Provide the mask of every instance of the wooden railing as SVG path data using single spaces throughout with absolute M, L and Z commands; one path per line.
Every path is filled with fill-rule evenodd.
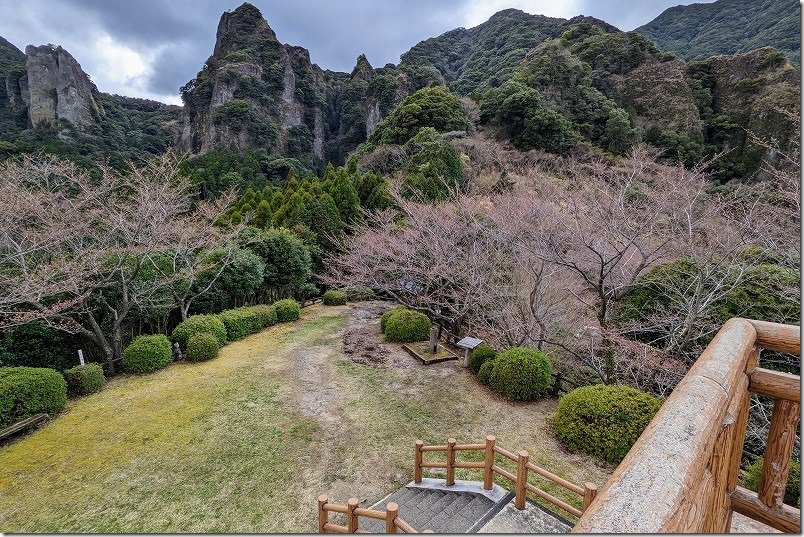
M 329 503 L 327 495 L 320 495 L 318 499 L 318 528 L 320 533 L 328 532 L 339 533 L 370 533 L 359 527 L 359 518 L 363 517 L 386 521 L 386 533 L 397 533 L 401 531 L 405 533 L 419 533 L 398 515 L 398 505 L 394 502 L 389 502 L 386 506 L 384 511 L 375 510 L 358 507 L 358 498 L 350 498 L 346 505 L 341 504 Z M 346 525 L 340 525 L 330 522 L 329 517 L 330 512 L 346 514 Z M 434 533 L 430 530 L 425 530 L 421 533 Z
M 679 384 L 574 527 L 573 532 L 590 533 L 729 532 L 733 510 L 784 532 L 800 533 L 800 510 L 782 503 L 799 419 L 800 377 L 757 367 L 760 348 L 800 355 L 800 327 L 734 318 L 726 323 Z M 758 494 L 737 485 L 752 391 L 775 399 Z
M 521 510 L 525 508 L 526 493 L 530 492 L 571 514 L 580 518 L 583 511 L 542 490 L 528 482 L 528 473 L 532 471 L 550 481 L 580 495 L 583 499 L 583 510 L 591 503 L 598 491 L 594 483 L 587 483 L 582 487 L 568 481 L 530 462 L 528 451 L 522 450 L 515 454 L 496 445 L 496 437 L 487 435 L 485 443 L 471 444 L 457 444 L 455 439 L 449 438 L 446 445 L 424 445 L 422 441 L 415 441 L 414 483 L 421 483 L 423 476 L 423 469 L 428 468 L 446 469 L 446 486 L 452 486 L 455 482 L 455 469 L 466 469 L 483 470 L 484 490 L 491 490 L 495 473 L 507 479 L 513 483 L 516 493 L 515 506 Z M 460 462 L 455 459 L 457 451 L 484 451 L 484 462 Z M 496 464 L 496 454 L 517 464 L 516 475 Z M 446 452 L 446 462 L 423 462 L 425 452 Z

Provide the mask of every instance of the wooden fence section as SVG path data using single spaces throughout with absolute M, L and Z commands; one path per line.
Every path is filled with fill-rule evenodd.
M 515 454 L 496 445 L 496 437 L 487 435 L 485 443 L 471 444 L 457 444 L 455 439 L 449 438 L 446 445 L 424 445 L 422 441 L 415 441 L 415 452 L 414 483 L 421 483 L 424 468 L 439 468 L 446 469 L 446 486 L 455 485 L 455 468 L 483 470 L 484 490 L 491 490 L 493 486 L 493 478 L 495 473 L 511 481 L 516 492 L 515 505 L 520 511 L 525 508 L 526 493 L 530 492 L 571 514 L 580 518 L 583 511 L 557 498 L 528 482 L 529 472 L 533 472 L 583 497 L 583 510 L 589 506 L 597 493 L 597 486 L 591 482 L 582 487 L 572 483 L 530 462 L 528 451 L 522 450 Z M 455 459 L 457 451 L 484 451 L 484 462 L 460 462 Z M 516 474 L 511 473 L 495 463 L 497 454 L 517 464 Z M 446 452 L 446 462 L 423 462 L 425 452 Z
M 358 498 L 350 498 L 346 505 L 329 503 L 327 495 L 320 495 L 318 499 L 318 528 L 320 533 L 328 532 L 337 533 L 370 533 L 359 527 L 359 518 L 363 517 L 386 521 L 386 533 L 397 533 L 401 531 L 405 533 L 419 533 L 398 515 L 398 505 L 394 502 L 388 502 L 385 511 L 380 511 L 358 507 Z M 338 525 L 329 521 L 329 512 L 346 514 L 346 525 Z M 425 530 L 421 533 L 434 533 L 430 530 Z
M 729 532 L 733 510 L 785 532 L 800 533 L 800 510 L 782 504 L 799 417 L 800 377 L 757 368 L 759 348 L 800 354 L 800 327 L 734 318 L 726 323 L 673 392 L 575 526 L 572 532 L 589 533 Z M 755 493 L 737 486 L 751 392 L 769 396 L 775 399 L 759 492 Z

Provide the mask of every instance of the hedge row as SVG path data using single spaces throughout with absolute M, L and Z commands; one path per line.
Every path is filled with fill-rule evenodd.
M 105 384 L 106 380 L 102 366 L 97 363 L 88 363 L 86 364 L 73 367 L 64 371 L 64 376 L 67 383 L 68 392 L 75 395 L 86 395 L 100 391 Z
M 17 421 L 22 420 L 38 413 L 46 413 L 53 415 L 63 410 L 67 402 L 67 384 L 63 376 L 57 371 L 52 369 L 27 367 L 0 367 L 0 429 Z
M 328 290 L 323 294 L 322 301 L 324 305 L 333 306 L 346 304 L 347 300 L 347 294 L 344 292 L 336 290 Z
M 495 355 L 493 350 L 479 347 L 474 360 L 478 368 L 478 376 L 479 380 L 497 392 L 512 400 L 531 401 L 546 394 L 550 388 L 552 367 L 549 357 L 540 350 L 521 347 L 513 347 L 499 354 Z M 470 355 L 470 367 L 472 361 Z

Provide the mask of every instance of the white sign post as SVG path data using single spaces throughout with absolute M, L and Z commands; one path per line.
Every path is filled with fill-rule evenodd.
M 81 366 L 85 365 L 85 363 L 82 351 L 81 349 L 78 349 L 78 353 L 80 364 Z

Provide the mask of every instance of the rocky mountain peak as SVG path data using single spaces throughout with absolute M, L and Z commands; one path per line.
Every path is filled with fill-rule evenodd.
M 364 80 L 369 81 L 373 78 L 374 70 L 364 53 L 357 57 L 356 64 L 350 75 L 351 79 L 359 78 Z
M 25 48 L 26 60 L 25 68 L 26 74 L 19 82 L 22 99 L 28 107 L 29 118 L 32 126 L 46 125 L 57 126 L 59 120 L 63 119 L 67 120 L 80 129 L 90 126 L 97 117 L 104 114 L 98 89 L 71 54 L 60 46 L 48 45 L 37 46 L 29 45 Z
M 270 27 L 258 8 L 246 1 L 232 12 L 223 12 L 217 29 L 215 45 L 213 55 L 219 57 L 243 48 L 256 36 L 266 37 L 273 41 L 277 40 L 275 32 Z

